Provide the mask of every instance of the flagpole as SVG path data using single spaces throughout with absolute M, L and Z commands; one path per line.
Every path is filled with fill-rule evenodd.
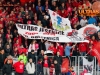
M 87 54 L 84 56 L 87 56 L 92 50 L 93 49 L 89 50 Z

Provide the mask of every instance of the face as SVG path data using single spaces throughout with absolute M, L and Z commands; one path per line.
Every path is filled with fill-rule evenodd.
M 98 23 L 98 26 L 100 26 L 100 23 Z
M 9 47 L 11 46 L 7 45 L 7 49 L 11 48 Z
M 41 50 L 41 53 L 44 54 L 44 52 L 45 51 Z
M 31 10 L 31 7 L 29 7 L 29 10 Z
M 67 43 L 67 46 L 69 46 L 69 43 Z
M 0 32 L 3 33 L 3 29 L 2 28 Z
M 3 55 L 4 51 L 4 50 L 2 50 L 1 52 Z
M 45 4 L 48 5 L 48 1 L 46 1 Z
M 57 52 L 58 57 L 60 54 L 60 52 Z
M 92 40 L 95 40 L 95 36 L 92 36 Z
M 34 52 L 30 52 L 33 54 L 34 54 Z
M 36 40 L 33 40 L 33 44 L 37 43 L 36 42 Z
M 41 4 L 42 3 L 38 2 L 38 6 L 41 6 Z
M 16 51 L 17 51 L 17 47 L 13 50 Z
M 47 55 L 44 55 L 45 60 L 47 57 Z
M 19 43 L 19 40 L 16 40 L 16 43 Z
M 56 10 L 58 10 L 58 7 L 56 7 Z
M 55 59 L 54 63 L 57 64 L 57 61 Z
M 64 3 L 62 3 L 62 6 L 64 6 Z
M 29 62 L 32 63 L 32 59 L 29 59 Z
M 8 59 L 7 64 L 10 64 L 10 60 L 9 61 Z
M 86 16 L 84 16 L 83 19 L 86 19 Z
M 51 48 L 52 47 L 55 45 L 51 44 Z

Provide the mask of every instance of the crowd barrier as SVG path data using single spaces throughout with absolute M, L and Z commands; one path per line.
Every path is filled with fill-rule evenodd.
M 79 74 L 83 71 L 84 67 L 85 66 L 81 65 L 82 62 L 82 65 L 84 60 L 82 59 L 87 57 L 85 56 L 77 56 L 79 57 L 75 56 L 72 56 L 70 60 L 70 66 L 72 66 L 73 67 L 75 72 L 76 72 L 76 75 L 81 75 Z M 95 56 L 93 59 L 93 75 L 100 75 L 100 67 L 97 63 L 96 58 Z M 17 62 L 17 58 L 14 58 L 14 63 Z M 49 58 L 53 58 L 53 56 L 49 56 Z M 27 74 L 25 69 L 25 74 L 23 75 L 27 75 Z M 2 75 L 2 71 L 0 71 L 0 75 Z M 37 59 L 38 59 L 36 56 L 36 62 L 37 64 Z M 66 58 L 64 55 L 62 58 Z M 13 71 L 13 75 L 16 75 L 14 73 Z M 36 65 L 36 70 L 37 70 L 37 66 Z M 37 75 L 37 73 L 36 71 L 36 75 Z M 87 63 L 87 62 L 86 61 L 86 63 Z M 52 74 L 51 73 L 51 75 L 52 75 Z

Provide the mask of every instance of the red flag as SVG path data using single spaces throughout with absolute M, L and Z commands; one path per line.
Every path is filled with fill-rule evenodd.
M 64 73 L 68 72 L 69 66 L 69 61 L 66 57 L 64 60 L 63 58 L 63 62 L 61 68 L 62 73 Z
M 94 49 L 92 50 L 94 55 L 97 59 L 100 66 L 100 54 L 97 49 Z
M 94 57 L 95 56 L 97 59 L 100 66 L 100 42 L 98 42 L 95 44 L 94 45 L 92 49 L 92 53 Z

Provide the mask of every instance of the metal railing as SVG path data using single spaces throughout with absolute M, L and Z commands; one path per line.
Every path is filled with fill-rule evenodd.
M 83 58 L 86 58 L 88 56 L 79 56 L 78 59 L 78 66 L 77 73 L 78 71 L 77 75 L 80 75 L 80 72 L 84 71 L 83 70 Z M 93 73 L 93 75 L 98 75 L 97 72 L 98 72 L 97 69 L 96 58 L 95 56 L 93 60 L 94 60 Z M 82 60 L 82 67 L 80 64 Z M 100 75 L 100 74 L 99 73 L 99 75 Z
M 83 66 L 80 65 L 81 61 L 83 61 L 83 58 L 87 56 L 78 56 L 78 57 L 76 56 L 72 56 L 70 60 L 70 64 L 71 64 L 71 66 L 73 66 L 74 67 L 74 70 L 76 72 L 76 75 L 80 75 L 80 72 L 82 72 L 83 71 Z M 99 65 L 97 65 L 96 57 L 94 57 L 94 67 L 93 67 L 93 75 L 100 75 L 100 66 Z M 36 75 L 37 75 L 37 66 L 36 66 Z M 37 63 L 37 59 L 38 59 L 38 57 L 36 57 L 36 63 Z M 48 56 L 48 57 L 52 57 L 53 58 L 53 56 Z M 62 58 L 65 58 L 65 56 L 63 56 Z M 3 75 L 0 73 L 0 75 Z M 2 72 L 2 71 L 1 72 Z M 25 75 L 26 75 L 26 74 Z

